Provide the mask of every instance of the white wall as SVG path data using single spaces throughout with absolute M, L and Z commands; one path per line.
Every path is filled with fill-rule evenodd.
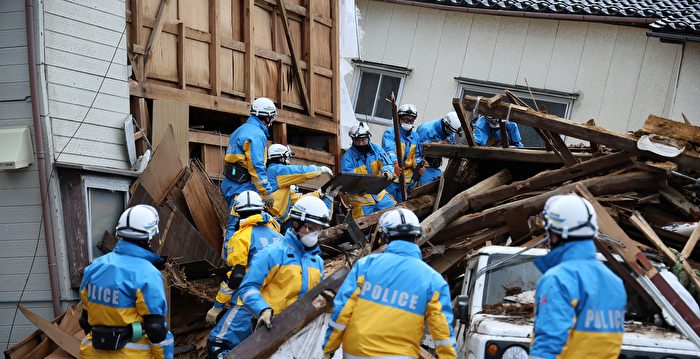
M 46 318 L 52 318 L 53 314 L 48 276 L 48 268 L 43 231 L 40 226 L 41 212 L 38 170 L 35 162 L 27 168 L 11 171 L 0 171 L 0 284 L 0 348 L 6 349 L 11 324 L 16 311 L 16 305 L 25 283 L 27 284 L 22 300 L 23 304 Z M 0 4 L 0 128 L 8 126 L 32 126 L 32 118 L 26 42 L 24 0 L 2 0 Z M 10 341 L 14 343 L 36 329 L 21 313 L 17 313 L 16 322 Z M 28 274 L 33 258 L 34 262 L 29 278 Z
M 640 128 L 649 113 L 680 120 L 681 111 L 700 124 L 700 44 L 690 43 L 686 45 L 670 44 L 646 36 L 646 29 L 595 23 L 482 15 L 440 10 L 368 0 L 358 0 L 357 5 L 361 13 L 360 26 L 364 34 L 361 50 L 362 60 L 408 67 L 413 71 L 406 81 L 401 102 L 417 104 L 420 114 L 419 121 L 437 118 L 451 109 L 451 102 L 457 91 L 458 85 L 454 78 L 459 77 L 510 84 L 525 85 L 525 78 L 531 87 L 578 93 L 579 97 L 574 104 L 571 119 L 583 122 L 593 117 L 599 125 L 615 131 L 633 131 Z M 374 141 L 380 140 L 382 126 L 374 126 Z
M 48 115 L 51 119 L 55 161 L 61 163 L 71 163 L 125 169 L 129 167 L 122 125 L 130 111 L 127 67 L 125 21 L 125 5 L 123 0 L 44 0 L 45 55 L 48 98 Z M 106 78 L 96 99 L 95 95 L 105 74 Z M 94 98 L 94 103 L 86 118 L 85 117 Z M 114 54 L 114 62 L 109 65 Z

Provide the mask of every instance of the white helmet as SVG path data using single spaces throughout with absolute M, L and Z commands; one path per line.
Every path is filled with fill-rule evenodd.
M 259 117 L 265 118 L 270 117 L 274 118 L 277 113 L 276 107 L 273 101 L 265 97 L 261 97 L 254 100 L 251 105 L 250 114 Z
M 392 238 L 414 238 L 422 235 L 422 229 L 418 217 L 410 210 L 403 208 L 399 208 L 387 212 L 382 215 L 379 220 L 379 229 L 382 237 L 391 239 Z
M 234 208 L 236 212 L 257 211 L 262 211 L 265 209 L 265 205 L 261 197 L 256 191 L 247 190 L 240 193 L 235 199 Z
M 403 104 L 398 108 L 397 113 L 398 117 L 405 116 L 411 116 L 415 118 L 418 115 L 417 110 L 415 105 L 411 104 Z
M 294 154 L 289 147 L 281 144 L 271 144 L 268 148 L 268 160 L 282 158 L 286 164 L 286 160 L 292 157 Z
M 116 235 L 122 238 L 134 240 L 150 240 L 159 233 L 158 222 L 159 224 L 159 215 L 155 208 L 149 205 L 138 204 L 125 210 L 120 217 L 116 229 Z
M 553 199 L 547 201 L 544 212 L 545 230 L 558 234 L 564 239 L 592 239 L 598 235 L 597 215 L 591 203 L 586 199 L 574 194 L 557 196 Z
M 449 130 L 453 133 L 461 133 L 462 129 L 461 126 L 461 122 L 460 122 L 456 112 L 454 111 L 447 113 L 442 119 L 442 123 L 445 128 Z
M 360 138 L 369 138 L 371 137 L 371 133 L 368 125 L 367 125 L 363 122 L 359 122 L 351 128 L 349 132 L 349 136 L 353 139 Z
M 330 215 L 327 205 L 320 199 L 313 196 L 304 196 L 295 203 L 290 212 L 291 218 L 304 222 L 309 222 L 321 225 L 325 227 L 328 227 L 330 223 Z

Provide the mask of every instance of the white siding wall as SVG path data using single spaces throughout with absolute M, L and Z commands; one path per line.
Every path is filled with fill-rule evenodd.
M 128 165 L 122 125 L 129 112 L 129 93 L 126 61 L 125 6 L 123 0 L 45 0 L 44 6 L 45 48 L 46 75 L 48 90 L 48 114 L 51 119 L 55 161 L 62 162 L 126 169 Z M 95 100 L 95 95 L 106 72 L 107 76 Z M 94 106 L 84 118 L 94 98 Z M 118 45 L 111 67 L 110 61 Z M 74 139 L 68 141 L 75 132 Z
M 451 100 L 456 94 L 458 85 L 454 78 L 459 77 L 510 84 L 525 85 L 525 78 L 531 87 L 579 93 L 572 112 L 571 120 L 582 121 L 594 118 L 599 125 L 618 131 L 633 131 L 639 128 L 650 113 L 681 120 L 682 111 L 700 126 L 700 44 L 690 43 L 685 46 L 665 43 L 645 35 L 646 29 L 595 23 L 480 15 L 365 0 L 356 0 L 361 14 L 360 27 L 364 33 L 361 49 L 362 60 L 408 67 L 413 71 L 406 81 L 401 102 L 417 104 L 420 114 L 419 121 L 435 119 L 451 109 Z M 382 134 L 381 126 L 373 126 L 375 133 Z M 376 142 L 380 135 L 373 137 Z
M 0 171 L 0 284 L 0 347 L 6 348 L 11 325 L 19 297 L 27 278 L 34 253 L 38 250 L 22 301 L 24 305 L 46 318 L 53 317 L 49 286 L 47 261 L 43 231 L 40 227 L 41 212 L 38 173 L 36 162 L 29 167 L 14 171 Z M 29 90 L 24 5 L 24 0 L 1 0 L 0 5 L 0 127 L 11 126 L 32 126 L 32 116 Z M 15 342 L 37 329 L 19 312 L 10 341 Z

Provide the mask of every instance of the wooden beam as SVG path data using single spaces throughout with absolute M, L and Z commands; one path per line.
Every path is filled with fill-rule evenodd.
M 244 101 L 221 97 L 212 96 L 212 95 L 183 90 L 167 86 L 151 83 L 140 84 L 130 80 L 130 93 L 134 96 L 155 99 L 169 99 L 181 101 L 187 103 L 192 106 L 245 116 L 249 114 L 249 103 Z M 294 126 L 337 136 L 338 126 L 336 122 L 319 117 L 312 117 L 299 113 L 292 112 L 287 110 L 279 110 L 275 121 L 284 122 Z
M 307 93 L 310 109 L 315 110 L 316 105 L 314 98 L 314 93 L 315 89 L 313 80 L 315 75 L 313 70 L 314 66 L 313 61 L 314 57 L 313 52 L 316 46 L 321 44 L 314 44 L 312 34 L 312 27 L 314 23 L 313 19 L 316 15 L 314 11 L 315 10 L 314 1 L 307 1 L 307 16 L 304 18 L 303 35 L 302 43 L 304 48 L 303 53 L 300 58 L 305 60 L 307 67 L 305 82 L 307 89 Z M 332 38 L 331 43 L 335 42 L 335 38 Z M 333 55 L 334 59 L 337 56 Z M 336 52 L 332 52 L 334 55 Z
M 220 19 L 219 6 L 220 0 L 209 0 L 209 28 L 211 36 L 211 41 L 209 45 L 209 80 L 211 87 L 210 93 L 215 96 L 220 96 L 221 92 L 219 74 L 219 58 L 220 38 L 219 25 Z
M 590 150 L 592 153 L 596 153 L 600 151 L 600 149 L 597 143 L 593 142 L 590 142 Z M 587 126 L 596 126 L 595 120 L 593 119 L 589 119 L 586 123 Z
M 565 167 L 560 169 L 545 171 L 525 180 L 515 182 L 509 185 L 499 187 L 492 190 L 479 193 L 469 198 L 469 207 L 474 210 L 480 210 L 490 205 L 503 201 L 520 194 L 538 190 L 563 183 L 570 180 L 586 177 L 601 171 L 621 166 L 631 162 L 630 155 L 625 152 L 619 152 L 586 161 L 570 167 Z
M 693 231 L 690 236 L 682 250 L 681 254 L 682 258 L 689 258 L 697 243 L 699 238 L 700 238 L 700 222 Z
M 335 155 L 337 166 L 336 170 L 338 173 L 339 165 L 341 160 L 340 127 L 340 118 L 341 108 L 340 89 L 341 85 L 340 81 L 343 81 L 340 71 L 340 24 L 341 20 L 340 13 L 340 3 L 335 1 L 331 1 L 332 38 L 331 49 L 331 62 L 332 72 L 331 80 L 332 92 L 330 95 L 332 98 L 331 103 L 332 107 L 333 119 L 336 124 L 336 136 L 331 140 L 329 151 Z M 310 67 L 312 69 L 321 67 Z M 314 107 L 314 103 L 312 100 L 312 107 Z M 310 43 L 313 38 L 309 38 Z M 313 90 L 318 92 L 318 89 Z M 310 52 L 311 56 L 314 54 Z M 319 18 L 315 18 L 317 21 Z
M 472 146 L 458 145 L 431 143 L 423 144 L 424 154 L 435 157 L 464 158 L 472 160 L 485 160 L 511 162 L 545 163 L 552 164 L 563 163 L 561 157 L 554 153 L 541 150 L 535 150 L 516 148 L 505 148 Z M 592 155 L 588 153 L 575 153 L 574 156 L 579 159 L 584 160 L 592 158 Z
M 450 199 L 448 203 L 438 210 L 429 215 L 426 219 L 421 222 L 421 226 L 423 229 L 423 237 L 419 240 L 419 245 L 428 242 L 432 237 L 453 220 L 466 212 L 469 207 L 469 199 L 473 196 L 497 187 L 509 182 L 512 177 L 506 168 L 496 174 L 480 182 Z
M 211 201 L 210 201 L 203 181 L 208 181 L 201 172 L 194 172 L 187 181 L 183 187 L 182 192 L 197 229 L 201 235 L 211 246 L 217 253 L 221 253 L 225 230 L 219 222 Z
M 473 129 L 471 125 L 471 121 L 467 118 L 467 114 L 465 109 L 462 103 L 459 99 L 453 99 L 453 106 L 459 119 L 467 142 L 469 146 L 476 146 L 476 142 L 473 133 Z
M 487 105 L 490 109 L 491 108 L 496 104 L 503 100 L 503 96 L 501 94 L 497 94 L 492 97 L 488 99 L 487 100 Z
M 244 0 L 244 17 L 245 21 L 244 30 L 244 38 L 245 48 L 244 65 L 245 69 L 244 73 L 245 93 L 245 98 L 246 102 L 251 103 L 255 98 L 255 55 L 254 32 L 254 27 L 253 22 L 255 5 L 253 0 Z
M 513 106 L 511 120 L 518 123 L 560 134 L 585 140 L 651 158 L 674 162 L 687 169 L 700 170 L 700 156 L 695 152 L 688 149 L 677 157 L 671 158 L 661 157 L 650 152 L 637 149 L 636 144 L 637 140 L 630 136 L 621 134 L 598 127 L 589 126 L 571 121 L 552 115 L 536 112 L 523 107 Z M 501 118 L 507 114 L 508 106 L 501 103 L 490 109 L 482 100 L 478 107 L 482 113 L 496 117 Z M 476 97 L 466 96 L 463 102 L 467 108 L 474 107 L 476 103 Z
M 298 83 L 303 104 L 306 111 L 309 116 L 314 116 L 314 110 L 311 106 L 309 95 L 306 86 L 306 82 L 304 79 L 299 63 L 299 58 L 297 55 L 292 36 L 289 26 L 287 13 L 284 0 L 278 0 L 278 5 L 282 19 L 285 35 L 292 59 L 296 77 Z M 311 69 L 307 69 L 308 72 L 312 72 Z
M 496 228 L 487 230 L 486 232 L 476 234 L 469 237 L 464 246 L 462 246 L 455 248 L 448 248 L 444 253 L 429 261 L 429 265 L 434 269 L 440 273 L 446 273 L 465 258 L 472 250 L 480 247 L 486 244 L 487 240 L 493 242 L 495 239 L 507 233 L 509 231 L 504 225 Z
M 572 166 L 579 163 L 578 159 L 574 156 L 566 144 L 563 140 L 558 134 L 550 132 L 544 132 L 551 142 L 554 150 L 561 157 L 564 162 L 566 166 Z
M 508 148 L 509 146 L 509 140 L 507 128 L 506 123 L 503 119 L 499 121 L 500 142 L 502 148 Z
M 378 221 L 382 214 L 390 210 L 398 208 L 406 208 L 411 210 L 416 213 L 419 217 L 425 212 L 430 212 L 435 199 L 435 197 L 431 195 L 425 195 L 414 199 L 410 199 L 395 206 L 355 219 L 355 221 L 361 230 L 365 230 L 377 224 Z M 319 236 L 319 243 L 321 244 L 328 245 L 345 241 L 350 240 L 346 235 L 347 224 L 340 224 L 333 227 L 323 230 Z
M 19 308 L 22 313 L 45 334 L 61 348 L 75 358 L 79 358 L 80 346 L 80 339 L 76 338 L 70 334 L 64 331 L 56 325 L 46 320 L 24 307 L 20 305 Z
M 700 208 L 692 203 L 681 193 L 673 187 L 667 187 L 660 190 L 659 192 L 664 199 L 668 201 L 671 205 L 690 218 L 694 220 L 700 219 Z
M 332 305 L 335 294 L 343 282 L 349 271 L 347 268 L 341 268 L 310 290 L 286 309 L 272 318 L 272 328 L 263 327 L 258 329 L 250 336 L 226 355 L 226 359 L 242 358 L 253 359 L 268 358 L 288 339 L 297 333 Z
M 144 59 L 144 73 L 143 77 L 144 81 L 148 78 L 148 75 L 150 70 L 149 65 L 153 47 L 157 42 L 162 31 L 165 20 L 165 11 L 168 4 L 169 0 L 160 0 L 160 2 L 156 18 L 156 22 L 154 27 L 151 32 L 148 42 L 146 45 Z
M 523 205 L 524 209 L 531 215 L 541 212 L 546 200 L 553 195 L 569 193 L 576 189 L 575 184 L 581 184 L 597 195 L 611 194 L 632 191 L 657 190 L 663 182 L 663 177 L 650 173 L 636 172 L 617 175 L 611 175 L 591 178 L 560 187 L 556 189 L 527 198 L 506 203 L 477 213 L 469 214 L 458 218 L 453 221 L 435 236 L 434 244 L 441 242 L 457 233 L 469 234 L 482 229 L 505 225 L 504 214 L 513 207 Z
M 646 133 L 660 135 L 686 141 L 697 144 L 700 144 L 700 127 L 681 122 L 676 121 L 653 115 L 649 115 L 641 130 Z

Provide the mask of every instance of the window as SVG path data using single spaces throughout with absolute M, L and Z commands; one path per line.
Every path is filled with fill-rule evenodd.
M 569 119 L 573 103 L 577 98 L 579 94 L 568 93 L 557 91 L 531 88 L 529 91 L 527 87 L 516 85 L 510 85 L 463 78 L 455 78 L 460 85 L 458 89 L 457 97 L 462 98 L 466 95 L 491 97 L 498 93 L 503 94 L 505 90 L 509 90 L 533 108 L 538 108 L 538 109 L 563 118 Z M 544 142 L 531 127 L 518 124 L 521 134 L 523 144 L 527 147 L 544 147 Z M 534 96 L 536 103 L 531 99 Z M 531 97 L 530 90 L 533 92 Z
M 361 61 L 354 61 L 356 66 L 355 75 L 355 92 L 353 98 L 353 102 L 355 114 L 358 120 L 371 122 L 384 125 L 391 125 L 392 118 L 391 103 L 385 100 L 389 98 L 392 90 L 396 97 L 396 102 L 400 103 L 404 80 L 408 74 L 412 71 L 406 68 Z
M 126 208 L 128 201 L 128 191 L 130 184 L 129 180 L 90 175 L 82 176 L 82 184 L 83 198 L 85 201 L 87 232 L 87 242 L 88 258 L 90 262 L 105 253 L 96 246 L 103 239 L 105 230 L 114 236 L 115 225 L 120 215 Z

